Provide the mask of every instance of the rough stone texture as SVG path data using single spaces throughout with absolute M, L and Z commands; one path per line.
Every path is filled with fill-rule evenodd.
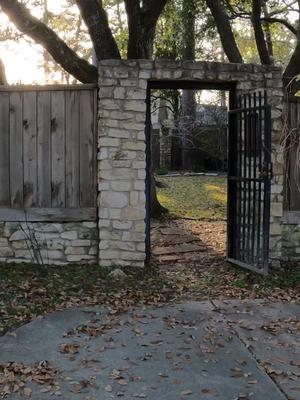
M 98 156 L 100 249 L 99 256 L 99 263 L 106 266 L 121 265 L 143 266 L 145 259 L 145 178 L 146 174 L 145 135 L 146 101 L 148 80 L 202 81 L 213 82 L 236 83 L 238 95 L 250 90 L 266 89 L 272 109 L 272 122 L 273 144 L 272 158 L 275 166 L 272 184 L 270 258 L 275 266 L 282 255 L 283 161 L 282 150 L 279 144 L 282 130 L 281 114 L 283 93 L 280 68 L 267 66 L 181 61 L 156 61 L 134 60 L 129 61 L 105 60 L 99 64 L 99 152 Z
M 52 223 L 29 223 L 7 222 L 0 222 L 0 262 L 33 263 L 39 264 L 64 265 L 68 263 L 96 263 L 98 251 L 98 231 L 96 222 Z
M 300 261 L 300 224 L 284 224 L 283 226 L 282 245 L 282 253 L 283 259 L 290 261 Z

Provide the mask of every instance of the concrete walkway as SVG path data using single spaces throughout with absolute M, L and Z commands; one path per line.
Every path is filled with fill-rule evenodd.
M 151 309 L 138 308 L 120 316 L 108 313 L 104 308 L 74 309 L 58 312 L 24 326 L 0 339 L 0 393 L 15 385 L 15 393 L 7 395 L 7 399 L 31 398 L 37 400 L 49 399 L 84 400 L 134 399 L 169 400 L 183 399 L 194 400 L 216 399 L 225 400 L 265 400 L 300 399 L 300 306 L 289 304 L 272 304 L 262 301 L 216 301 L 190 303 Z M 7 365 L 6 378 L 1 370 L 1 364 L 12 361 L 20 364 Z M 14 374 L 9 376 L 11 369 Z

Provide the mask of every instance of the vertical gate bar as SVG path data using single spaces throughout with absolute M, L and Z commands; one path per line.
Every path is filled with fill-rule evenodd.
M 238 212 L 236 199 L 237 191 L 237 182 L 231 178 L 236 175 L 237 155 L 237 115 L 234 113 L 229 113 L 228 130 L 228 172 L 228 180 L 227 178 L 228 186 L 227 191 L 228 195 L 227 216 L 227 252 L 229 258 L 235 258 L 237 254 L 236 240 L 237 234 L 237 222 Z M 230 105 L 230 110 L 233 110 L 236 106 L 236 94 L 235 90 L 231 90 L 229 94 L 230 94 Z
M 231 253 L 234 257 L 229 260 L 235 264 L 263 273 L 267 272 L 269 257 L 269 230 L 270 224 L 271 170 L 271 108 L 267 103 L 267 92 L 260 91 L 249 94 L 242 94 L 237 100 L 237 108 L 230 114 L 236 116 L 235 123 L 235 152 L 235 166 L 230 170 L 229 181 L 236 182 L 235 189 L 236 199 L 235 227 L 231 232 L 235 232 L 234 241 L 236 245 L 235 252 Z
M 247 209 L 247 257 L 249 264 L 251 261 L 251 242 L 250 244 L 251 236 L 251 209 L 252 201 L 251 196 L 252 184 L 251 179 L 252 175 L 251 166 L 252 165 L 251 160 L 251 147 L 252 125 L 252 114 L 253 110 L 249 110 L 247 121 L 247 146 L 246 150 L 247 158 L 247 178 L 248 183 L 247 188 L 247 202 L 248 200 Z M 248 95 L 248 103 L 249 109 L 252 107 L 252 96 L 250 92 Z
M 242 227 L 243 225 L 242 232 L 242 258 L 245 262 L 245 246 L 246 224 L 246 201 L 247 203 L 246 194 L 246 180 L 244 179 L 246 176 L 246 149 L 247 127 L 247 113 L 246 108 L 247 106 L 246 95 L 243 95 L 243 105 L 244 109 L 243 114 L 243 127 L 242 131 L 243 137 L 243 153 L 242 151 L 243 159 L 243 168 L 241 180 L 243 188 L 242 193 L 243 191 L 243 204 Z
M 152 160 L 151 151 L 151 90 L 148 86 L 147 90 L 146 105 L 146 124 L 145 128 L 146 144 L 146 190 L 145 195 L 146 193 L 146 216 L 145 220 L 146 226 L 146 238 L 145 242 L 146 258 L 146 264 L 150 264 L 151 254 L 151 224 L 150 215 L 151 193 L 151 164 Z
M 266 171 L 264 179 L 264 205 L 263 228 L 263 269 L 266 274 L 268 269 L 269 259 L 269 240 L 270 218 L 270 211 L 271 189 L 271 179 L 270 175 L 271 163 L 271 150 L 272 142 L 271 135 L 272 137 L 271 116 L 271 107 L 267 103 L 267 95 L 266 90 L 264 95 L 265 101 L 265 128 L 264 135 L 265 133 L 264 142 L 265 164 Z
M 252 263 L 256 263 L 255 251 L 255 247 L 256 227 L 257 229 L 256 220 L 256 202 L 257 180 L 257 143 L 258 131 L 257 133 L 258 128 L 257 119 L 257 96 L 255 92 L 254 95 L 254 102 L 253 135 L 253 180 L 254 178 L 253 185 L 253 199 L 252 228 L 252 246 L 251 250 L 252 258 Z
M 237 243 L 238 253 L 237 255 L 238 259 L 241 259 L 241 246 L 242 224 L 242 201 L 243 203 L 242 194 L 242 184 L 241 180 L 242 174 L 242 145 L 243 147 L 242 138 L 242 134 L 243 124 L 242 113 L 240 112 L 236 115 L 238 115 L 238 122 L 239 120 L 238 129 L 238 165 L 238 171 L 237 175 L 238 179 L 238 194 L 237 192 L 238 200 L 238 235 L 236 239 Z M 242 96 L 240 96 L 239 99 L 238 107 L 242 109 Z
M 262 168 L 262 153 L 263 149 L 262 140 L 262 131 L 263 133 L 262 126 L 263 128 L 262 119 L 263 118 L 262 111 L 263 101 L 262 97 L 262 93 L 260 90 L 259 95 L 259 101 L 258 99 L 259 105 L 259 117 L 258 145 L 259 156 L 258 165 L 259 174 L 258 193 L 258 203 L 257 220 L 258 218 L 257 225 L 257 260 L 258 264 L 260 264 L 261 252 L 260 245 L 261 247 L 261 213 L 262 191 L 262 184 L 260 178 L 261 180 Z

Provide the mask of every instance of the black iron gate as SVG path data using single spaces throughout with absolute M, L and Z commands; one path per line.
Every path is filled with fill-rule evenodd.
M 266 274 L 268 270 L 269 248 L 270 202 L 271 181 L 272 177 L 271 150 L 271 109 L 267 102 L 266 92 L 256 92 L 237 97 L 236 109 L 230 110 L 229 115 L 228 175 L 228 260 L 242 267 Z

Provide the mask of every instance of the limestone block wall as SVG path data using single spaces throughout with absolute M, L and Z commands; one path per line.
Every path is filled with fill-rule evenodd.
M 203 62 L 147 61 L 143 60 L 132 61 L 104 60 L 99 65 L 99 145 L 98 162 L 99 198 L 99 230 L 100 234 L 99 255 L 99 263 L 104 266 L 121 265 L 143 266 L 145 259 L 145 219 L 146 187 L 145 183 L 146 171 L 145 136 L 146 103 L 148 82 L 165 80 L 235 83 L 238 94 L 257 89 L 266 89 L 272 106 L 272 130 L 274 139 L 272 157 L 275 164 L 272 188 L 270 255 L 275 264 L 281 258 L 282 242 L 282 224 L 283 162 L 282 151 L 279 145 L 282 127 L 281 123 L 282 85 L 280 68 L 252 65 L 228 64 Z
M 283 227 L 282 250 L 282 256 L 283 260 L 292 261 L 300 261 L 300 224 L 294 223 L 296 224 L 284 224 Z
M 96 222 L 41 223 L 41 222 L 30 223 L 20 222 L 0 222 L 0 262 L 29 263 L 48 265 L 62 265 L 80 263 L 96 263 L 98 258 L 98 231 Z
M 98 173 L 99 181 L 99 230 L 100 234 L 99 255 L 99 263 L 103 266 L 122 265 L 143 266 L 145 258 L 145 218 L 146 214 L 145 205 L 145 180 L 146 176 L 145 135 L 146 96 L 147 80 L 139 77 L 140 72 L 135 61 L 123 63 L 112 61 L 106 61 L 103 68 L 99 69 L 100 76 L 99 81 L 99 169 Z

